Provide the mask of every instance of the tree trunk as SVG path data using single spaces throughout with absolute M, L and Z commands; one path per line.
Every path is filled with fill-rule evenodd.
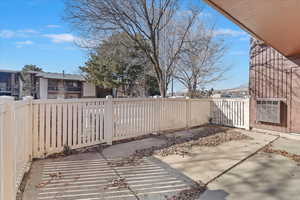
M 198 85 L 194 84 L 192 90 L 192 98 L 196 97 L 197 93 L 197 86 Z
M 193 98 L 193 92 L 192 87 L 189 83 L 188 90 L 188 96 L 191 98 Z
M 166 96 L 166 91 L 165 84 L 163 80 L 160 80 L 159 84 L 159 88 L 161 97 L 165 98 Z

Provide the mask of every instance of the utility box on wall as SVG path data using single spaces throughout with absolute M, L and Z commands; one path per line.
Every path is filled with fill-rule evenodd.
M 256 120 L 259 122 L 265 122 L 269 123 L 280 124 L 281 122 L 281 117 L 280 119 L 281 113 L 281 100 L 273 99 L 257 99 L 256 104 Z

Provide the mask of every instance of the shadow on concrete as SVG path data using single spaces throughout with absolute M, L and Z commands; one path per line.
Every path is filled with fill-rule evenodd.
M 200 196 L 199 200 L 226 200 L 226 198 L 229 194 L 226 191 L 222 190 L 207 190 Z
M 213 190 L 225 190 L 230 194 L 228 199 L 241 199 L 245 200 L 260 199 L 270 199 L 274 200 L 291 199 L 300 199 L 299 195 L 300 185 L 300 169 L 297 163 L 282 156 L 273 154 L 269 154 L 261 152 L 230 171 L 212 183 L 207 186 Z

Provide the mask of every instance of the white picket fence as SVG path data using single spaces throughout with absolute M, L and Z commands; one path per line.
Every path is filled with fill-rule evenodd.
M 29 169 L 32 158 L 32 132 L 31 128 L 32 122 L 31 117 L 31 111 L 32 99 L 28 98 L 22 101 L 14 102 L 12 98 L 2 98 L 0 103 L 0 178 L 0 199 L 14 199 L 15 197 L 16 191 L 19 186 L 21 182 L 25 172 Z
M 33 123 L 33 156 L 39 158 L 51 154 L 61 152 L 66 144 L 73 149 L 104 143 L 111 143 L 113 141 L 141 136 L 152 133 L 172 129 L 179 129 L 208 123 L 210 115 L 210 100 L 169 99 L 154 99 L 105 99 L 49 100 L 34 100 L 32 103 L 33 115 L 32 113 Z
M 210 100 L 206 99 L 197 100 L 185 99 L 112 99 L 113 109 L 113 131 L 112 129 L 113 135 L 112 141 L 145 135 L 151 133 L 173 129 L 178 129 L 187 128 L 193 126 L 198 126 L 209 122 L 210 112 Z
M 83 99 L 61 100 L 33 100 L 29 97 L 21 101 L 15 101 L 10 98 L 0 96 L 0 199 L 11 200 L 15 198 L 16 191 L 22 179 L 24 174 L 29 168 L 32 158 L 42 158 L 50 154 L 61 152 L 65 145 L 73 149 L 104 143 L 111 144 L 113 141 L 141 136 L 152 133 L 174 129 L 179 129 L 202 125 L 211 122 L 215 124 L 249 129 L 249 99 L 164 99 L 160 98 L 136 99 Z
M 103 123 L 104 117 L 104 105 L 107 100 L 101 99 L 97 99 L 89 100 L 84 99 L 76 100 L 33 100 L 33 153 L 34 157 L 42 157 L 54 153 L 62 152 L 65 144 L 73 149 L 94 145 L 105 142 L 104 137 Z

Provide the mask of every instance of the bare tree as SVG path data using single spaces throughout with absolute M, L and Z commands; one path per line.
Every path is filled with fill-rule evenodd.
M 226 49 L 224 42 L 221 40 L 216 38 L 213 28 L 208 28 L 199 21 L 198 21 L 195 26 L 190 29 L 187 34 L 182 50 L 180 54 L 180 58 L 176 66 L 176 71 L 174 77 L 182 84 L 188 89 L 188 92 L 191 97 L 195 96 L 199 88 L 203 88 L 206 86 L 223 78 L 225 73 L 228 69 L 223 60 Z
M 96 39 L 99 38 L 99 34 L 110 34 L 113 32 L 124 32 L 135 41 L 140 48 L 144 51 L 155 72 L 160 89 L 161 96 L 166 96 L 168 80 L 173 70 L 171 70 L 181 50 L 187 34 L 192 26 L 199 13 L 199 10 L 194 8 L 190 9 L 184 8 L 185 12 L 185 15 L 180 14 L 184 10 L 179 7 L 180 0 L 66 0 L 66 19 L 70 21 L 73 25 L 85 35 Z M 185 24 L 181 24 L 183 31 L 179 34 L 176 35 L 176 45 L 172 52 L 167 55 L 167 62 L 162 62 L 162 41 L 166 38 L 162 37 L 169 31 L 165 31 L 170 27 L 171 22 L 185 17 Z M 137 40 L 136 35 L 140 35 L 144 40 Z

